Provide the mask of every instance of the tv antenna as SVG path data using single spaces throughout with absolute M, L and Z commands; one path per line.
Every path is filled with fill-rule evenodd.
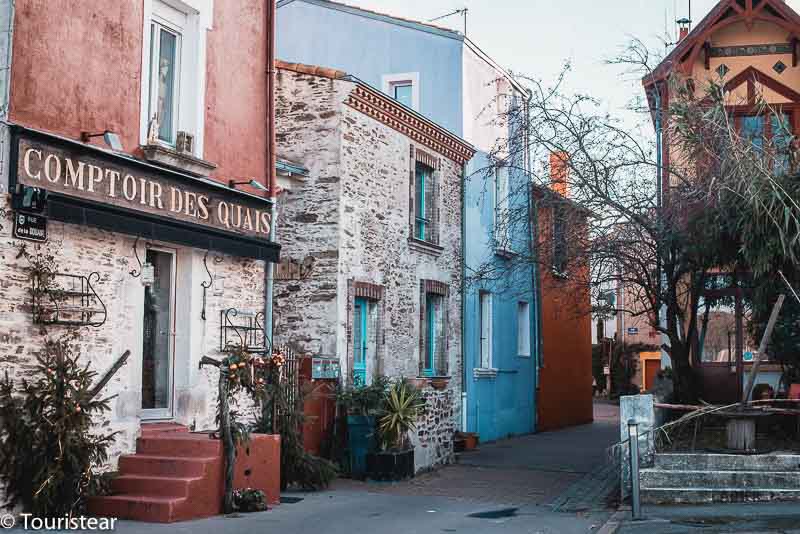
M 438 17 L 429 20 L 428 22 L 433 22 L 450 17 L 454 15 L 463 15 L 464 27 L 464 34 L 466 37 L 467 31 L 467 22 L 468 8 L 464 7 L 466 8 L 459 9 Z

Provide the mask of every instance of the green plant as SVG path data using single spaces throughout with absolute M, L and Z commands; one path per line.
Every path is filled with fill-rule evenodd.
M 408 449 L 408 432 L 415 429 L 417 418 L 424 409 L 425 403 L 419 390 L 405 380 L 398 380 L 392 384 L 385 395 L 383 406 L 378 428 L 382 449 L 386 451 Z
M 268 509 L 265 493 L 261 490 L 249 488 L 233 490 L 233 505 L 235 511 L 247 513 L 265 511 Z
M 18 389 L 6 373 L 0 384 L 0 473 L 7 495 L 6 507 L 12 508 L 20 504 L 25 511 L 40 517 L 54 517 L 81 513 L 87 496 L 103 485 L 93 470 L 102 466 L 107 461 L 107 449 L 117 433 L 99 433 L 92 425 L 93 415 L 101 415 L 109 410 L 109 399 L 95 400 L 97 390 L 91 386 L 97 374 L 86 364 L 79 363 L 80 355 L 73 343 L 78 335 L 77 331 L 55 340 L 47 340 L 43 349 L 36 357 L 36 364 L 29 375 L 31 379 L 22 379 Z
M 289 389 L 294 388 L 294 377 L 289 377 L 285 367 L 285 359 L 281 353 L 276 353 L 266 368 L 267 374 L 265 395 L 260 399 L 262 408 L 252 429 L 255 432 L 269 434 L 275 433 L 281 436 L 280 454 L 281 458 L 281 489 L 284 490 L 291 486 L 297 486 L 304 490 L 315 491 L 328 487 L 330 483 L 339 474 L 336 466 L 328 460 L 320 458 L 305 451 L 302 434 L 302 428 L 305 418 L 303 410 L 306 391 L 299 391 L 297 395 L 292 395 Z
M 338 404 L 346 414 L 351 415 L 371 416 L 379 414 L 383 407 L 387 392 L 392 384 L 391 380 L 387 377 L 380 375 L 376 375 L 373 379 L 371 384 L 355 386 L 341 386 L 337 393 L 336 399 Z

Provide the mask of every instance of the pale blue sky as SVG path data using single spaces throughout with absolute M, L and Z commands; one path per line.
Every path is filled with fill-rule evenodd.
M 427 20 L 463 7 L 469 8 L 467 35 L 504 67 L 547 81 L 556 77 L 566 59 L 572 60 L 573 72 L 570 78 L 570 88 L 602 99 L 612 107 L 623 106 L 632 96 L 641 92 L 641 83 L 621 75 L 618 69 L 603 64 L 604 59 L 614 56 L 616 50 L 634 36 L 663 51 L 662 39 L 667 29 L 674 41 L 676 19 L 687 16 L 689 0 L 340 0 L 345 3 L 417 20 Z M 717 2 L 713 0 L 692 0 L 692 19 L 698 23 Z M 459 15 L 435 23 L 461 30 L 464 25 Z M 787 0 L 790 6 L 800 10 L 800 0 Z

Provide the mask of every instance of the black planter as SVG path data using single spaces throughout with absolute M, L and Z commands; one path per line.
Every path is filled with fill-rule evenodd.
M 369 453 L 367 456 L 367 469 L 369 477 L 375 480 L 383 480 L 396 481 L 413 477 L 415 472 L 414 463 L 414 449 L 396 452 L 385 452 Z

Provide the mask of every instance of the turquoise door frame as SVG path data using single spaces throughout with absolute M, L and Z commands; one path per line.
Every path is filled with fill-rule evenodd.
M 356 298 L 354 304 L 353 331 L 353 348 L 354 352 L 353 363 L 353 376 L 354 384 L 359 385 L 366 385 L 366 367 L 368 340 L 368 316 L 369 304 L 366 298 Z

